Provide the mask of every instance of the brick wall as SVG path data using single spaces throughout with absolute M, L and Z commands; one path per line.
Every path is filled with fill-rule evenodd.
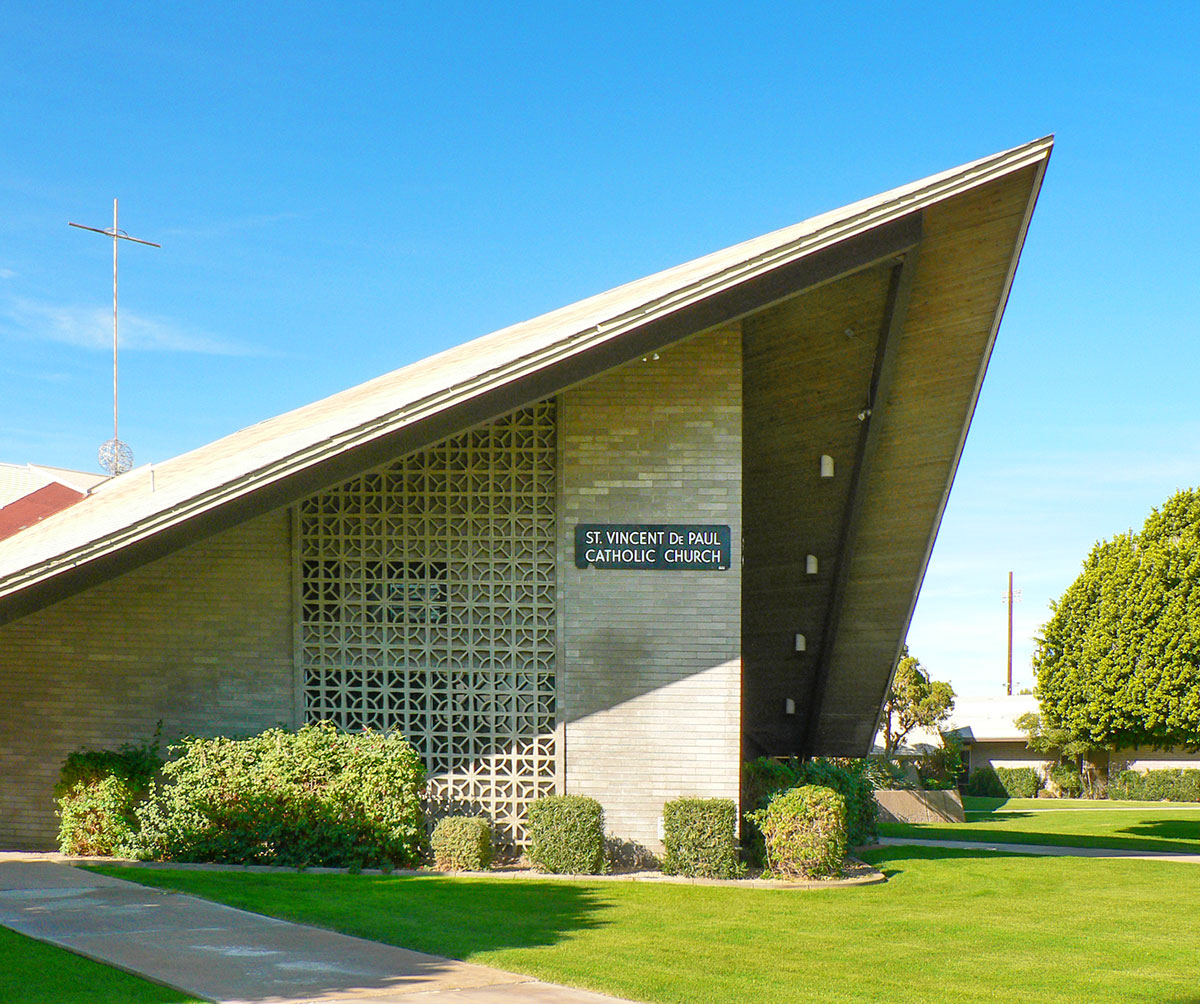
M 282 509 L 234 528 L 0 628 L 0 849 L 47 848 L 55 845 L 57 828 L 51 791 L 64 755 L 81 747 L 108 747 L 149 738 L 160 718 L 167 741 L 187 733 L 252 733 L 279 723 L 293 724 L 295 702 L 291 613 L 291 565 L 288 515 Z
M 565 790 L 594 795 L 605 804 L 610 833 L 659 851 L 658 822 L 663 801 L 681 795 L 737 797 L 739 770 L 741 531 L 741 332 L 729 329 L 696 337 L 660 353 L 660 359 L 627 365 L 565 392 L 560 399 L 560 698 Z M 290 530 L 286 509 L 241 525 L 0 628 L 0 849 L 52 847 L 57 829 L 51 792 L 63 758 L 73 750 L 147 739 L 161 718 L 167 742 L 189 732 L 247 734 L 295 719 Z M 725 571 L 607 571 L 574 569 L 574 528 L 577 522 L 730 524 L 733 566 Z
M 659 359 L 631 363 L 562 394 L 560 417 L 561 468 L 560 549 L 563 655 L 560 667 L 566 791 L 594 796 L 605 806 L 608 830 L 614 835 L 659 852 L 658 823 L 663 802 L 681 794 L 738 798 L 740 711 L 741 467 L 741 337 L 735 329 L 701 335 L 661 352 Z M 574 568 L 574 528 L 579 523 L 706 523 L 732 526 L 732 567 L 725 571 L 636 571 Z

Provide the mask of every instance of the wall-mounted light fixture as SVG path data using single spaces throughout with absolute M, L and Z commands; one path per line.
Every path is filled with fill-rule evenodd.
M 802 652 L 806 650 L 806 640 L 805 635 L 797 633 L 795 636 L 795 652 Z
M 818 560 L 816 556 L 812 554 L 807 554 L 805 568 L 807 574 L 817 574 L 818 570 Z
M 795 701 L 791 698 L 785 698 L 785 715 L 795 715 Z
M 820 476 L 823 478 L 830 478 L 834 477 L 834 460 L 832 456 L 828 455 L 822 455 L 820 459 Z

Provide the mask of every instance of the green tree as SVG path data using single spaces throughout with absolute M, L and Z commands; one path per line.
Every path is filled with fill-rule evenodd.
M 918 726 L 932 730 L 939 730 L 948 720 L 954 704 L 954 691 L 948 682 L 931 680 L 928 672 L 914 656 L 910 655 L 905 644 L 897 664 L 889 693 L 884 706 L 885 754 L 890 756 L 903 740 Z
M 1069 728 L 1046 721 L 1040 713 L 1030 712 L 1019 716 L 1013 724 L 1027 734 L 1027 746 L 1031 750 L 1064 759 L 1069 759 L 1077 763 L 1093 749 L 1094 745 L 1087 737 L 1073 733 Z
M 1200 490 L 1181 490 L 1149 515 L 1140 534 L 1129 533 L 1096 544 L 1084 563 L 1082 573 L 1051 608 L 1052 615 L 1039 636 L 1033 662 L 1041 713 L 1041 731 L 1065 737 L 1075 745 L 1117 748 L 1139 745 L 1200 747 Z

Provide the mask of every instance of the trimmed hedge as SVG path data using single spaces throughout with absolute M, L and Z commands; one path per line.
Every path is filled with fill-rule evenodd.
M 422 801 L 424 762 L 400 735 L 368 732 L 347 735 L 327 722 L 303 727 L 295 733 L 275 728 L 245 740 L 189 738 L 171 749 L 180 756 L 163 767 L 165 782 L 155 785 L 136 813 L 140 828 L 136 843 L 139 857 L 192 862 L 359 867 L 414 866 L 422 859 L 426 841 Z
M 1120 771 L 1109 783 L 1108 796 L 1115 799 L 1166 801 L 1200 802 L 1200 769 L 1159 769 L 1142 772 L 1131 770 Z
M 451 816 L 439 820 L 434 829 L 431 840 L 431 847 L 436 867 L 441 870 L 456 870 L 479 871 L 485 870 L 490 866 L 493 856 L 493 842 L 491 822 L 481 817 Z
M 995 772 L 1008 797 L 1019 798 L 1037 798 L 1037 793 L 1043 786 L 1043 780 L 1038 771 L 1030 767 L 1007 768 L 997 767 Z
M 118 749 L 79 750 L 68 755 L 62 767 L 54 792 L 61 821 L 58 835 L 60 852 L 66 854 L 101 856 L 132 853 L 131 842 L 137 828 L 134 806 L 148 791 L 155 775 L 163 765 L 157 731 L 154 740 L 145 744 L 123 744 Z
M 540 871 L 558 874 L 601 874 L 607 872 L 608 866 L 605 851 L 603 807 L 594 799 L 580 795 L 546 796 L 533 802 L 527 807 L 527 818 L 531 841 L 527 854 L 534 866 Z
M 878 768 L 870 759 L 841 759 L 819 758 L 807 761 L 792 759 L 781 761 L 768 758 L 760 758 L 743 765 L 748 803 L 759 809 L 765 808 L 772 797 L 782 791 L 805 784 L 829 787 L 841 794 L 846 804 L 849 846 L 858 846 L 875 842 L 878 835 L 878 805 L 874 797 Z
M 816 785 L 801 785 L 776 795 L 765 809 L 749 814 L 749 818 L 760 828 L 765 841 L 768 869 L 779 878 L 806 877 L 816 878 L 841 875 L 847 847 L 847 816 L 845 799 L 833 789 Z
M 665 854 L 662 869 L 666 874 L 725 879 L 739 877 L 745 870 L 738 858 L 736 842 L 737 812 L 735 803 L 731 799 L 713 798 L 679 798 L 666 803 L 663 808 Z

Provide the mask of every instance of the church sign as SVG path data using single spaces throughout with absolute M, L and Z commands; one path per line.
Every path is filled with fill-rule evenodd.
M 578 524 L 575 530 L 575 564 L 577 568 L 648 570 L 727 570 L 731 563 L 731 531 L 729 525 L 653 524 Z

